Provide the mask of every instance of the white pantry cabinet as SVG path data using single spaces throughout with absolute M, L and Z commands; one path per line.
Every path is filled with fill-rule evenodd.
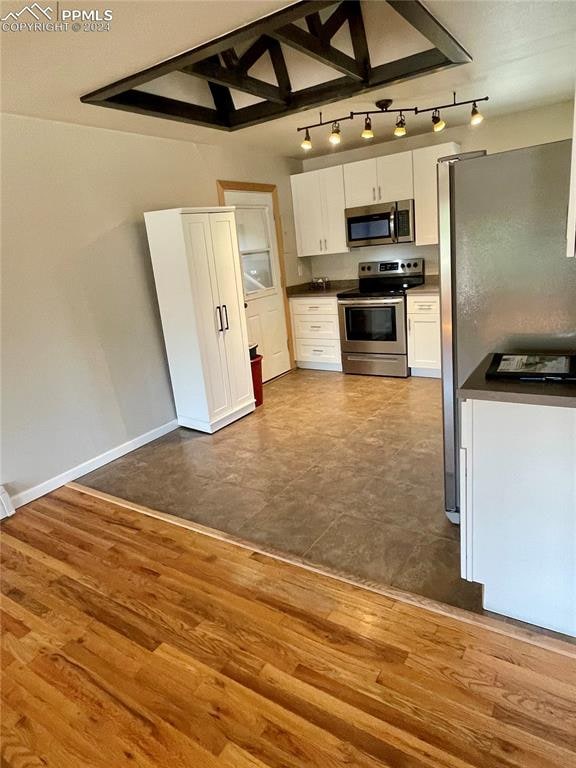
M 234 208 L 182 208 L 144 213 L 178 422 L 180 425 L 211 433 L 254 410 L 254 398 L 249 357 L 242 279 L 236 231 Z
M 408 363 L 412 375 L 437 378 L 441 378 L 441 335 L 439 297 L 437 293 L 426 294 L 418 292 L 415 296 L 408 292 L 407 303 L 408 331 Z
M 437 162 L 440 157 L 456 154 L 460 151 L 460 146 L 453 141 L 416 150 L 412 152 L 415 210 L 415 245 L 430 245 L 439 243 L 438 230 Z
M 298 256 L 305 256 L 343 253 L 349 250 L 346 243 L 344 186 L 342 166 L 335 166 L 291 176 L 291 181 Z
M 344 180 L 346 207 L 349 208 L 408 199 L 412 199 L 414 195 L 413 184 L 412 152 L 408 151 L 350 163 L 344 165 Z
M 483 584 L 483 607 L 488 610 L 567 634 L 576 635 L 576 408 L 559 406 L 485 400 L 472 398 L 461 402 L 460 475 L 461 544 L 462 578 Z

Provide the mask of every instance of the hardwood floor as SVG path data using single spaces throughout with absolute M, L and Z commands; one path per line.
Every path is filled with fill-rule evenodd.
M 576 765 L 576 652 L 570 644 L 495 624 L 493 629 L 395 600 L 170 524 L 65 487 L 28 505 L 2 524 L 2 768 L 121 768 L 135 765 L 144 768 L 334 768 L 339 765 L 357 768 L 440 766 L 447 768 L 514 766 L 518 768 L 565 768 Z

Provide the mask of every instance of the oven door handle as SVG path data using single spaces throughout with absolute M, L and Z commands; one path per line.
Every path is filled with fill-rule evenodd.
M 356 306 L 360 307 L 367 306 L 378 306 L 399 305 L 404 304 L 404 298 L 392 299 L 352 300 L 338 300 L 338 304 L 345 306 Z

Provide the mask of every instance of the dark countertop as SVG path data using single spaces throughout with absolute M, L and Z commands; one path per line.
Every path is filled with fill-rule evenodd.
M 532 382 L 509 380 L 486 379 L 485 375 L 493 355 L 489 354 L 469 377 L 457 393 L 460 400 L 471 399 L 567 407 L 576 408 L 576 383 L 542 382 Z
M 439 294 L 440 287 L 439 284 L 439 275 L 432 274 L 430 275 L 426 275 L 424 284 L 413 288 L 408 289 L 407 294 L 411 295 L 419 293 L 428 294 Z
M 312 287 L 312 283 L 307 283 L 286 287 L 286 293 L 289 298 L 314 296 L 321 297 L 321 296 L 332 297 L 341 292 L 351 289 L 357 289 L 358 285 L 358 280 L 332 280 L 328 288 L 320 290 Z M 425 282 L 423 285 L 408 289 L 409 294 L 420 293 L 428 294 L 433 293 L 439 293 L 439 275 L 430 275 L 425 277 Z
M 298 285 L 285 287 L 288 298 L 301 297 L 308 298 L 312 296 L 317 297 L 335 297 L 337 293 L 350 289 L 357 288 L 358 280 L 332 280 L 328 288 L 324 288 L 320 290 L 312 287 L 312 283 L 306 283 Z

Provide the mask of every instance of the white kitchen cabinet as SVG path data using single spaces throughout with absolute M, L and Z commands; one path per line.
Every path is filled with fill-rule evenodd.
M 313 297 L 295 297 L 290 299 L 290 305 L 293 333 L 295 344 L 295 354 L 297 367 L 337 371 L 342 371 L 337 300 L 335 296 L 329 297 L 324 296 Z
M 254 410 L 254 398 L 248 349 L 242 278 L 233 208 L 182 208 L 144 213 L 178 423 L 183 426 L 211 433 Z
M 483 584 L 483 607 L 488 610 L 571 635 L 576 635 L 576 408 L 478 399 L 471 398 L 461 403 L 460 486 L 462 578 Z
M 347 164 L 343 165 L 346 207 L 349 208 L 408 199 L 412 199 L 414 195 L 413 186 L 412 152 L 402 152 Z
M 438 205 L 437 182 L 437 160 L 441 157 L 456 154 L 460 151 L 460 146 L 453 141 L 416 150 L 412 152 L 413 174 L 413 185 L 415 205 L 415 245 L 429 245 L 438 243 Z
M 292 192 L 298 256 L 342 253 L 347 251 L 344 211 L 345 207 L 342 165 L 318 170 L 291 176 Z
M 411 369 L 411 375 L 437 378 L 441 377 L 441 334 L 439 300 L 439 295 L 418 293 L 414 296 L 408 295 L 407 300 L 408 334 L 408 365 Z

